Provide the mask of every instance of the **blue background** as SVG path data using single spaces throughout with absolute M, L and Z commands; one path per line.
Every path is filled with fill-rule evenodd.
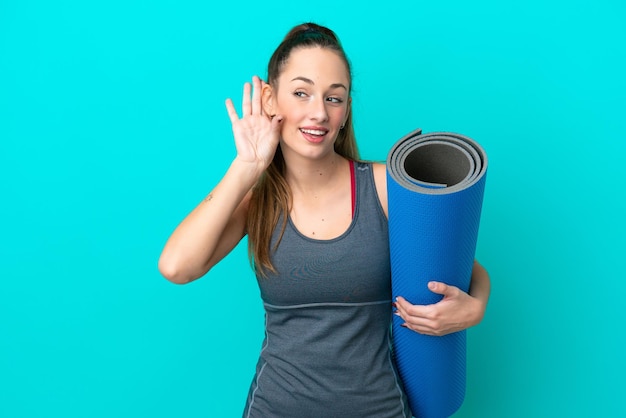
M 244 242 L 206 277 L 187 286 L 173 286 L 160 276 L 155 266 L 164 242 L 178 222 L 213 188 L 235 154 L 223 100 L 231 96 L 239 106 L 242 84 L 256 74 L 264 76 L 267 59 L 290 27 L 310 19 L 329 26 L 340 35 L 354 67 L 354 116 L 363 158 L 384 160 L 392 143 L 413 129 L 459 132 L 475 139 L 487 150 L 490 162 L 477 257 L 490 271 L 494 288 L 485 321 L 468 332 L 468 391 L 458 417 L 567 417 L 618 416 L 623 410 L 625 361 L 623 356 L 626 228 L 624 221 L 626 57 L 626 14 L 622 1 L 434 2 L 227 2 L 217 6 L 201 1 L 0 1 L 0 417 L 237 417 L 241 413 L 262 339 L 263 313 L 256 284 L 248 266 Z

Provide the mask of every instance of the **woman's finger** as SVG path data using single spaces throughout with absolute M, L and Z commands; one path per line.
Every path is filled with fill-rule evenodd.
M 252 109 L 251 108 L 250 97 L 251 91 L 251 87 L 250 83 L 246 82 L 244 85 L 243 91 L 242 104 L 242 118 L 243 118 L 251 114 Z
M 281 123 L 283 120 L 283 116 L 281 115 L 276 115 L 272 118 L 271 119 L 271 126 L 273 131 L 278 135 L 280 132 L 280 127 Z
M 402 314 L 406 316 L 427 317 L 432 310 L 434 305 L 414 305 L 409 302 L 404 298 L 399 295 L 396 299 L 396 307 Z
M 225 102 L 229 118 L 232 124 L 236 123 L 239 119 L 239 117 L 234 107 L 232 100 L 229 97 Z
M 262 114 L 261 103 L 261 82 L 259 76 L 254 76 L 253 79 L 252 103 L 252 115 Z

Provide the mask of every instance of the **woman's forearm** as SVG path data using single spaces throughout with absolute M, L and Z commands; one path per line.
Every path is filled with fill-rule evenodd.
M 474 325 L 479 323 L 482 319 L 484 315 L 490 294 L 490 288 L 491 288 L 489 275 L 485 268 L 477 261 L 475 261 L 473 266 L 469 291 L 469 295 L 481 302 L 481 309 L 478 309 L 476 313 L 476 318 L 472 321 Z
M 245 231 L 245 217 L 247 210 L 247 201 L 246 196 L 261 174 L 250 164 L 243 163 L 235 159 L 222 179 L 214 189 L 175 229 L 168 240 L 161 254 L 158 266 L 161 273 L 170 281 L 181 284 L 189 282 L 205 274 L 211 267 L 231 250 L 243 236 Z

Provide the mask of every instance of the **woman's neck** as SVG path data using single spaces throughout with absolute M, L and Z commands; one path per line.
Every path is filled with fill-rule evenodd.
M 291 158 L 285 158 L 285 164 L 286 170 L 285 177 L 287 182 L 294 193 L 317 193 L 334 185 L 343 181 L 342 177 L 344 173 L 349 175 L 347 168 L 347 159 L 334 152 L 323 159 L 312 160 L 295 156 Z

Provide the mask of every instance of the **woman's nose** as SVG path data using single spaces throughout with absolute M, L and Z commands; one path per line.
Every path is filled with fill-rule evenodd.
M 315 120 L 319 122 L 325 122 L 328 118 L 328 113 L 326 107 L 326 103 L 324 99 L 315 97 L 311 102 L 311 112 L 310 116 L 312 120 Z

